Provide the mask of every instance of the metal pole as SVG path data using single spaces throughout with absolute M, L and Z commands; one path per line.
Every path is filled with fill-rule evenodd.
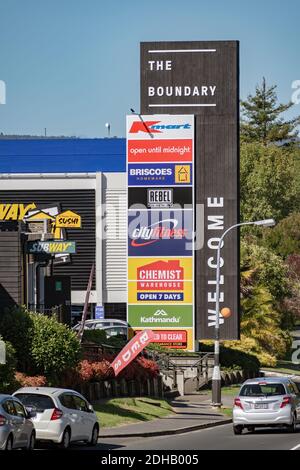
M 222 235 L 219 241 L 217 251 L 217 257 L 216 280 L 216 288 L 215 292 L 216 298 L 216 314 L 215 331 L 214 354 L 214 366 L 212 380 L 212 406 L 217 407 L 222 407 L 221 394 L 221 383 L 220 360 L 220 308 L 219 303 L 220 299 L 220 271 L 221 249 L 223 244 L 224 238 L 232 229 L 242 226 L 247 225 L 254 225 L 256 222 L 245 222 L 243 223 L 236 224 L 228 228 Z
M 218 245 L 217 254 L 216 284 L 216 313 L 215 332 L 214 355 L 214 366 L 212 380 L 212 404 L 217 407 L 221 407 L 221 384 L 220 361 L 220 316 L 219 300 L 220 294 L 220 259 L 221 245 L 223 241 L 223 235 L 219 241 Z

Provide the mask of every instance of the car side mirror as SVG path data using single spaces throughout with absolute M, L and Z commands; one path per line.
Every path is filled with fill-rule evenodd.
M 88 408 L 90 412 L 94 412 L 94 409 L 92 405 L 90 404 L 89 403 Z
M 31 411 L 27 410 L 27 418 L 30 419 L 36 417 L 37 414 L 36 411 L 30 410 Z

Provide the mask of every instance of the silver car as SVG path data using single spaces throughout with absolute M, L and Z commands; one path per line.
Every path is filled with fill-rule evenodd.
M 57 444 L 64 449 L 68 448 L 71 442 L 78 441 L 84 441 L 89 445 L 94 446 L 97 444 L 99 431 L 100 426 L 93 408 L 82 395 L 73 390 L 47 387 L 24 387 L 14 393 L 14 397 L 16 397 L 29 409 L 35 412 L 35 417 L 32 419 L 36 433 L 36 440 L 50 441 Z
M 249 431 L 254 431 L 256 427 L 264 427 L 283 426 L 287 428 L 292 432 L 296 432 L 297 428 L 297 424 L 300 420 L 300 393 L 294 382 L 288 378 L 274 377 L 258 378 L 247 380 L 242 386 L 238 396 L 234 399 L 233 418 L 233 428 L 235 434 L 241 434 L 246 427 Z
M 34 413 L 28 412 L 17 398 L 9 395 L 0 395 L 0 450 L 10 450 L 18 448 L 22 448 L 30 450 L 33 450 L 35 445 L 35 431 L 34 426 L 30 418 L 34 416 Z
M 100 329 L 101 330 L 107 327 L 121 327 L 128 328 L 128 324 L 126 321 L 117 319 L 109 319 L 105 318 L 107 319 L 96 319 L 86 320 L 84 327 L 87 330 L 96 330 Z M 72 330 L 77 331 L 75 332 L 79 331 L 81 325 L 81 321 L 74 326 L 73 325 Z

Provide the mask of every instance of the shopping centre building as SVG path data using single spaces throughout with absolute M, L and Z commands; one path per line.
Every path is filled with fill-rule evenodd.
M 126 173 L 126 139 L 0 139 L 0 306 L 23 305 L 43 311 L 62 306 L 65 313 L 65 320 L 74 322 L 82 310 L 91 271 L 94 264 L 94 275 L 89 300 L 89 314 L 94 317 L 95 306 L 104 307 L 105 316 L 126 319 L 127 240 Z

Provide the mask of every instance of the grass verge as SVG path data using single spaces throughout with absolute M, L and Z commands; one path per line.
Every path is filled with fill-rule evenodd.
M 232 414 L 233 410 L 232 408 L 224 408 L 222 407 L 220 411 L 221 413 L 230 418 L 232 418 Z
M 235 397 L 238 393 L 241 387 L 240 385 L 233 385 L 226 387 L 222 387 L 222 394 L 229 396 Z
M 103 403 L 93 405 L 95 411 L 96 411 L 101 427 L 115 427 L 142 421 L 148 421 L 168 416 L 173 413 L 172 407 L 170 405 L 166 400 L 152 398 L 146 397 L 148 398 L 116 398 L 110 399 Z
M 266 367 L 262 367 L 262 370 L 270 371 L 273 372 L 286 374 L 293 375 L 299 375 L 300 377 L 300 365 L 298 364 L 294 364 L 290 361 L 280 360 L 275 368 Z

